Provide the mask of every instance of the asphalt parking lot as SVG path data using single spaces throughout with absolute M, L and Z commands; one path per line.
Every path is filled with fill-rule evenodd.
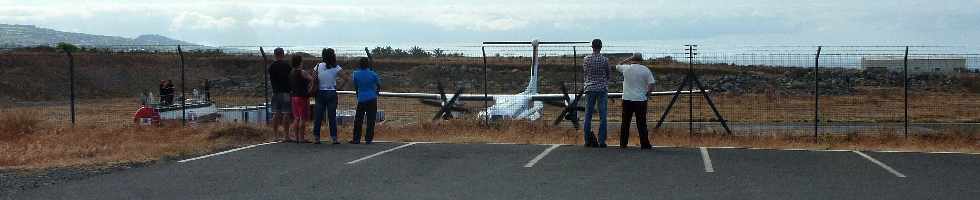
M 685 148 L 661 147 L 650 150 L 610 148 L 600 149 L 561 145 L 398 143 L 376 143 L 372 145 L 328 145 L 270 143 L 253 146 L 176 162 L 153 165 L 25 191 L 9 197 L 15 199 L 974 199 L 980 195 L 980 155 L 960 154 L 739 149 L 735 148 Z

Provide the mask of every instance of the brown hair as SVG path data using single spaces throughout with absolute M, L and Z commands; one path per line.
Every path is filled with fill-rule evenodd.
M 302 66 L 303 57 L 300 55 L 297 54 L 292 56 L 291 65 L 293 68 L 297 68 L 300 66 Z
M 324 63 L 326 63 L 326 68 L 329 69 L 336 67 L 337 63 L 336 57 L 334 49 L 330 48 L 327 48 L 322 51 L 322 56 L 321 54 Z
M 592 40 L 592 47 L 594 51 L 602 48 L 602 42 L 599 38 Z

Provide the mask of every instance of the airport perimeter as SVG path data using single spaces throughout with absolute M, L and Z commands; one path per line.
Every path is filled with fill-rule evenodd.
M 732 148 L 692 148 L 658 147 L 652 150 L 610 148 L 600 149 L 569 145 L 457 144 L 421 142 L 405 143 L 384 143 L 369 145 L 323 145 L 280 143 L 264 143 L 178 161 L 158 164 L 35 189 L 3 197 L 15 199 L 971 199 L 979 194 L 980 176 L 978 155 L 946 152 L 924 153 L 851 151 L 779 150 Z

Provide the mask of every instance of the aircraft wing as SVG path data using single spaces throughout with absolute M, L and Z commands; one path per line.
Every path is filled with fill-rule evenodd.
M 441 98 L 439 93 L 410 93 L 388 92 L 379 92 L 379 96 L 386 97 L 411 98 L 418 99 L 425 99 L 440 100 Z M 492 101 L 495 96 L 518 96 L 518 94 L 460 94 L 459 101 Z M 558 93 L 553 93 L 551 94 L 541 94 L 529 95 L 532 101 L 564 101 L 564 94 Z M 666 96 L 673 95 L 676 91 L 660 91 L 656 92 L 649 92 L 647 96 Z M 608 98 L 622 98 L 623 93 L 608 93 Z M 681 91 L 681 94 L 692 94 L 706 92 L 699 90 L 692 91 Z M 354 91 L 338 91 L 338 94 L 345 94 L 352 95 L 357 93 Z M 454 94 L 446 94 L 446 98 L 452 98 Z
M 532 95 L 532 101 L 560 101 L 564 100 L 564 94 L 542 94 Z M 676 91 L 659 91 L 655 92 L 649 92 L 647 96 L 668 96 L 673 95 Z M 608 93 L 608 98 L 622 98 L 623 93 Z M 704 91 L 698 90 L 692 91 L 681 91 L 681 95 L 701 93 Z
M 410 98 L 419 99 L 426 99 L 439 100 L 441 99 L 440 94 L 436 93 L 411 93 L 389 92 L 379 92 L 379 96 L 386 97 Z M 484 94 L 460 94 L 458 100 L 465 101 L 484 101 L 482 100 L 492 101 L 494 96 L 499 96 L 502 94 L 489 94 L 485 96 Z M 353 95 L 357 93 L 354 91 L 337 91 L 338 94 L 346 94 Z M 446 98 L 452 98 L 454 94 L 446 94 Z

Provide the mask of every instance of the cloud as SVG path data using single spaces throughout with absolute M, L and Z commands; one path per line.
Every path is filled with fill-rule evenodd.
M 419 21 L 426 23 L 430 23 L 446 30 L 455 30 L 459 29 L 482 32 L 503 31 L 511 30 L 524 27 L 530 23 L 526 20 L 505 16 L 485 16 L 477 15 L 455 14 L 442 14 L 435 18 L 429 19 L 419 19 Z
M 217 17 L 194 12 L 182 12 L 174 17 L 170 25 L 169 30 L 175 32 L 181 31 L 186 29 L 193 30 L 223 30 L 234 26 L 237 24 L 237 20 L 231 17 Z
M 50 28 L 113 35 L 135 35 L 145 33 L 161 33 L 180 36 L 192 41 L 219 40 L 246 43 L 257 38 L 268 38 L 283 31 L 299 31 L 328 30 L 355 39 L 405 38 L 418 40 L 439 35 L 435 40 L 460 40 L 521 37 L 532 35 L 547 37 L 575 37 L 612 36 L 639 39 L 655 37 L 676 37 L 680 39 L 697 39 L 717 37 L 736 39 L 756 35 L 771 35 L 775 38 L 796 38 L 814 40 L 824 38 L 862 40 L 909 40 L 929 36 L 935 40 L 951 40 L 949 36 L 980 42 L 967 36 L 980 32 L 980 27 L 975 26 L 980 16 L 973 8 L 980 6 L 980 0 L 951 0 L 940 3 L 930 3 L 919 0 L 897 0 L 885 2 L 870 0 L 748 0 L 735 2 L 722 0 L 694 0 L 682 2 L 663 0 L 497 0 L 492 2 L 469 0 L 444 1 L 436 0 L 396 0 L 318 1 L 288 0 L 283 2 L 262 0 L 214 0 L 210 1 L 174 0 L 148 2 L 142 1 L 90 0 L 84 1 L 34 0 L 27 3 L 20 0 L 0 0 L 0 23 L 32 24 Z M 285 40 L 312 40 L 297 36 L 281 37 Z

